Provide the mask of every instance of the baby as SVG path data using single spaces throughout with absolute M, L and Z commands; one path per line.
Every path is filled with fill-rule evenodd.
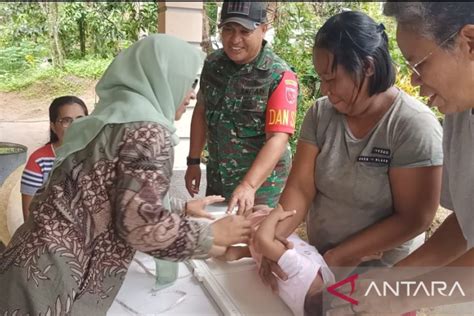
M 285 302 L 295 315 L 316 314 L 314 306 L 321 306 L 322 291 L 326 286 L 335 282 L 333 274 L 328 267 L 323 258 L 314 247 L 305 242 L 294 233 L 287 238 L 293 245 L 292 249 L 287 249 L 284 244 L 275 238 L 275 230 L 278 223 L 290 216 L 294 215 L 294 212 L 285 212 L 280 204 L 272 212 L 268 209 L 261 209 L 248 216 L 252 223 L 253 234 L 248 247 L 234 246 L 221 249 L 220 259 L 230 261 L 252 256 L 260 267 L 262 256 L 276 262 L 289 278 L 285 281 L 277 278 L 280 298 Z

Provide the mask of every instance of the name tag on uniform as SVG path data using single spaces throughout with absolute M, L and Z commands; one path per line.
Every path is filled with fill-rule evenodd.
M 378 164 L 383 165 L 389 165 L 390 163 L 390 158 L 381 157 L 371 156 L 359 156 L 357 159 L 358 162 L 365 162 Z

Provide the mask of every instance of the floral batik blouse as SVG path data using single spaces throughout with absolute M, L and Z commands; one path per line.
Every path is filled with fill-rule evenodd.
M 7 248 L 0 255 L 0 315 L 100 315 L 106 313 L 119 289 L 136 249 L 156 257 L 173 260 L 183 260 L 191 258 L 206 258 L 213 241 L 210 223 L 190 219 L 183 212 L 184 202 L 167 198 L 172 172 L 173 151 L 170 133 L 159 124 L 147 122 L 132 123 L 107 125 L 86 148 L 69 156 L 53 171 L 46 186 L 40 189 L 31 204 L 29 219 L 15 233 Z

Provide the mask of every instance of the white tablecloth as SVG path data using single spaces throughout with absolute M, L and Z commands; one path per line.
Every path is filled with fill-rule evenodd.
M 108 316 L 125 315 L 220 315 L 219 309 L 214 305 L 213 300 L 208 297 L 205 291 L 193 276 L 187 266 L 183 263 L 179 263 L 179 274 L 178 279 L 173 285 L 158 291 L 153 291 L 155 280 L 152 276 L 148 274 L 134 261 L 132 261 L 122 286 L 115 300 L 107 314 Z M 137 252 L 135 258 L 139 260 L 153 273 L 155 270 L 155 264 L 153 258 L 145 254 Z

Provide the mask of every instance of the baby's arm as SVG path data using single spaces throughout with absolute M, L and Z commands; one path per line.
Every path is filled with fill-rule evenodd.
M 208 253 L 210 257 L 220 257 L 224 255 L 225 255 L 226 251 L 227 251 L 227 247 L 218 245 L 213 244 L 209 252 Z
M 227 261 L 231 261 L 238 260 L 242 258 L 252 257 L 248 246 L 229 246 L 226 251 L 224 255 L 218 259 Z
M 265 257 L 277 263 L 279 259 L 287 249 L 280 241 L 275 238 L 275 234 L 276 226 L 279 222 L 296 213 L 294 212 L 285 212 L 281 206 L 282 205 L 278 205 L 262 223 L 257 231 L 255 235 L 255 244 L 256 250 L 260 253 Z

